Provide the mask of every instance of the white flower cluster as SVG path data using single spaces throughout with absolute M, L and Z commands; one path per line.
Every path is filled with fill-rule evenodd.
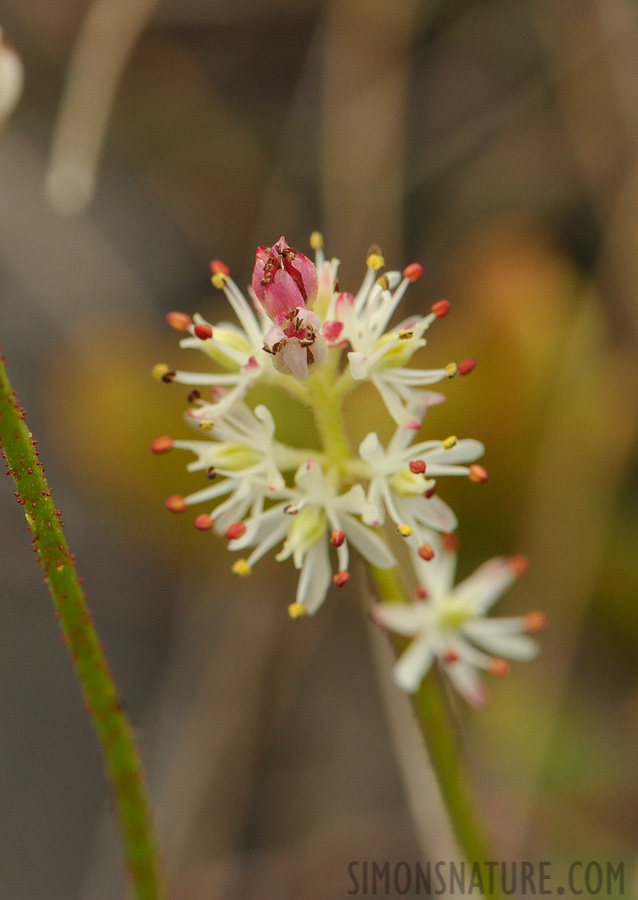
M 396 679 L 406 690 L 415 690 L 434 658 L 444 665 L 457 689 L 471 702 L 480 703 L 482 695 L 476 669 L 505 672 L 503 657 L 530 658 L 536 645 L 523 632 L 539 629 L 545 622 L 539 613 L 523 619 L 485 620 L 484 613 L 522 567 L 520 561 L 493 560 L 456 589 L 452 583 L 454 553 L 449 539 L 457 524 L 455 514 L 435 492 L 438 477 L 463 474 L 476 483 L 487 480 L 486 470 L 475 462 L 485 449 L 477 440 L 450 438 L 414 442 L 428 409 L 445 398 L 424 388 L 444 379 L 473 371 L 474 359 L 428 371 L 409 367 L 415 351 L 426 344 L 425 331 L 450 310 L 448 300 L 435 302 L 425 316 L 413 316 L 392 327 L 390 322 L 409 285 L 422 277 L 422 266 L 413 263 L 401 272 L 383 272 L 384 258 L 377 246 L 368 251 L 366 276 L 356 296 L 336 289 L 338 260 L 325 261 L 321 235 L 311 236 L 315 263 L 280 239 L 272 246 L 257 249 L 249 300 L 241 293 L 223 262 L 211 262 L 212 284 L 224 292 L 239 322 L 211 324 L 202 317 L 173 312 L 168 315 L 169 325 L 184 334 L 181 347 L 200 349 L 213 364 L 214 371 L 195 373 L 158 365 L 153 372 L 160 381 L 191 385 L 186 422 L 202 436 L 197 440 L 156 439 L 151 446 L 155 454 L 182 448 L 196 455 L 188 470 L 202 472 L 211 483 L 187 497 L 172 496 L 165 502 L 169 510 L 182 513 L 191 505 L 207 503 L 209 511 L 198 514 L 194 526 L 227 537 L 231 551 L 244 551 L 231 568 L 238 575 L 248 575 L 259 558 L 280 544 L 277 561 L 291 558 L 300 573 L 295 603 L 288 605 L 291 617 L 314 613 L 322 605 L 331 583 L 341 587 L 349 581 L 350 546 L 374 567 L 389 568 L 397 564 L 381 528 L 390 520 L 408 544 L 420 586 L 414 605 L 381 603 L 372 614 L 376 622 L 415 639 L 396 667 Z M 306 405 L 313 413 L 322 450 L 311 450 L 278 442 L 276 421 L 265 405 L 250 406 L 250 392 L 257 384 L 274 386 Z M 385 448 L 374 431 L 368 434 L 355 452 L 351 449 L 342 414 L 343 399 L 365 380 L 373 384 L 397 428 Z

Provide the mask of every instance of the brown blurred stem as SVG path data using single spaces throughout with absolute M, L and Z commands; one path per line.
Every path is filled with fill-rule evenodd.
M 98 736 L 108 776 L 111 782 L 125 859 L 134 897 L 140 900 L 159 900 L 164 894 L 161 883 L 157 845 L 154 834 L 150 803 L 141 762 L 131 726 L 122 709 L 121 701 L 77 576 L 74 559 L 65 540 L 59 511 L 54 506 L 34 441 L 25 424 L 25 416 L 7 377 L 4 362 L 0 357 L 0 441 L 8 472 L 13 478 L 16 486 L 15 497 L 24 510 L 37 559 L 44 572 L 45 582 L 53 601 L 63 636 L 83 692 L 87 710 Z

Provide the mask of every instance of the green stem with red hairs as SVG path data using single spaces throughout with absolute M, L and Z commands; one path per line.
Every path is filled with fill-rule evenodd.
M 11 387 L 4 364 L 0 357 L 0 441 L 7 468 L 15 483 L 17 501 L 23 508 L 32 537 L 32 543 L 61 627 L 63 640 L 68 650 L 83 692 L 86 707 L 100 742 L 106 773 L 111 784 L 126 866 L 133 894 L 137 900 L 160 900 L 164 895 L 150 802 L 140 757 L 131 726 L 125 714 L 103 649 L 96 632 L 75 567 L 75 560 L 66 543 L 59 512 L 54 505 L 35 443 L 25 423 L 25 415 Z

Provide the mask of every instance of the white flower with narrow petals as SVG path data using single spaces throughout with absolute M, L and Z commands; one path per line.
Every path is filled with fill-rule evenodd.
M 374 623 L 413 640 L 394 667 L 394 680 L 404 691 L 415 692 L 435 660 L 440 664 L 456 689 L 468 702 L 477 707 L 485 703 L 486 695 L 479 671 L 487 671 L 497 675 L 508 675 L 509 665 L 503 657 L 516 660 L 531 660 L 537 655 L 537 643 L 528 635 L 543 629 L 548 621 L 543 613 L 535 612 L 525 616 L 489 619 L 487 614 L 495 602 L 527 567 L 523 557 L 495 558 L 485 563 L 463 582 L 454 586 L 456 555 L 437 544 L 437 553 L 432 562 L 426 563 L 415 554 L 413 560 L 421 587 L 416 594 L 421 598 L 410 604 L 381 603 L 374 607 L 371 613 Z
M 395 564 L 394 558 L 382 538 L 358 520 L 364 501 L 364 493 L 361 485 L 355 485 L 346 492 L 339 495 L 329 482 L 317 460 L 308 460 L 301 465 L 295 476 L 295 487 L 279 493 L 285 494 L 285 500 L 266 510 L 252 515 L 243 524 L 246 531 L 230 543 L 230 549 L 237 550 L 254 547 L 251 554 L 238 569 L 248 573 L 254 564 L 282 540 L 284 545 L 276 557 L 279 562 L 292 557 L 295 567 L 301 570 L 295 604 L 290 607 L 291 615 L 313 614 L 322 605 L 331 582 L 343 587 L 349 580 L 349 541 L 366 560 L 381 568 L 389 568 Z M 336 550 L 338 570 L 333 576 L 330 560 L 330 547 Z
M 334 304 L 334 318 L 343 325 L 341 337 L 349 342 L 352 349 L 347 355 L 351 377 L 357 381 L 370 380 L 378 390 L 388 411 L 396 423 L 408 429 L 418 430 L 426 410 L 433 402 L 429 393 L 421 388 L 453 376 L 458 371 L 466 375 L 473 366 L 473 361 L 467 360 L 458 367 L 453 363 L 443 368 L 427 370 L 410 368 L 408 364 L 417 350 L 427 344 L 423 334 L 436 319 L 446 316 L 450 306 L 446 299 L 433 304 L 431 312 L 425 316 L 412 316 L 390 330 L 386 330 L 392 316 L 410 284 L 420 278 L 423 271 L 419 264 L 411 264 L 401 273 L 393 270 L 378 277 L 378 273 L 384 262 L 380 252 L 373 248 L 368 257 L 368 269 L 361 287 L 356 296 L 348 293 L 339 294 Z
M 195 523 L 200 530 L 207 530 L 214 526 L 216 533 L 222 534 L 246 515 L 250 508 L 254 516 L 262 512 L 266 498 L 276 498 L 285 487 L 285 481 L 281 472 L 296 467 L 297 458 L 288 448 L 274 439 L 275 423 L 269 410 L 261 404 L 252 412 L 244 403 L 237 403 L 224 418 L 210 424 L 207 440 L 173 440 L 167 437 L 157 439 L 150 449 L 159 454 L 174 448 L 189 450 L 198 457 L 186 467 L 190 472 L 203 471 L 214 483 L 185 497 L 174 495 L 166 501 L 167 508 L 174 512 L 183 512 L 190 506 L 227 497 L 208 514 L 200 514 Z
M 457 527 L 457 519 L 450 507 L 435 494 L 436 477 L 447 475 L 466 475 L 476 481 L 487 479 L 487 474 L 482 467 L 464 464 L 471 463 L 483 454 L 484 448 L 480 442 L 472 439 L 457 440 L 454 436 L 442 441 L 431 440 L 410 445 L 414 433 L 398 427 L 385 450 L 376 433 L 369 433 L 359 447 L 359 455 L 368 467 L 369 485 L 362 518 L 366 524 L 377 526 L 384 524 L 386 513 L 409 544 L 430 560 L 432 552 L 428 538 L 431 530 L 448 533 Z
M 259 381 L 268 381 L 272 371 L 268 354 L 263 350 L 264 336 L 271 324 L 263 312 L 255 312 L 228 273 L 227 266 L 216 261 L 211 264 L 213 272 L 212 283 L 224 292 L 239 321 L 239 326 L 225 321 L 213 326 L 197 313 L 193 318 L 183 313 L 173 312 L 167 315 L 168 323 L 178 331 L 190 334 L 179 342 L 181 347 L 199 350 L 225 371 L 221 372 L 194 372 L 182 370 L 174 370 L 163 364 L 156 366 L 153 371 L 156 378 L 167 383 L 174 382 L 198 387 L 211 386 L 214 401 L 207 404 L 202 414 L 208 420 L 224 415 L 237 402 L 243 399 L 248 391 Z

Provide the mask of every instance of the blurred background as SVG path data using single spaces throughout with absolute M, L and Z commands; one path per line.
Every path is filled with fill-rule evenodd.
M 399 694 L 387 690 L 387 662 L 370 636 L 357 599 L 364 577 L 331 596 L 315 619 L 292 623 L 285 612 L 296 585 L 293 567 L 263 560 L 250 580 L 234 580 L 224 543 L 165 513 L 163 499 L 201 486 L 179 454 L 152 458 L 147 447 L 158 434 L 187 435 L 181 420 L 187 390 L 150 379 L 154 362 L 190 367 L 164 317 L 173 308 L 215 319 L 227 313 L 209 281 L 208 261 L 223 258 L 241 286 L 249 281 L 255 247 L 284 236 L 303 252 L 314 228 L 324 231 L 327 253 L 341 258 L 341 288 L 357 290 L 369 244 L 380 243 L 391 269 L 418 259 L 426 275 L 408 294 L 414 312 L 446 296 L 453 313 L 434 330 L 421 362 L 429 367 L 475 355 L 480 363 L 473 377 L 445 384 L 448 402 L 429 413 L 425 436 L 474 436 L 487 444 L 488 484 L 446 483 L 439 490 L 460 516 L 461 576 L 492 555 L 527 553 L 531 570 L 499 605 L 501 615 L 543 608 L 552 619 L 538 660 L 489 685 L 490 705 L 478 714 L 453 702 L 477 799 L 500 860 L 551 860 L 557 873 L 572 860 L 625 861 L 626 884 L 633 878 L 638 830 L 638 661 L 638 468 L 638 3 L 633 0 L 270 0 L 64 0 L 0 0 L 0 25 L 25 62 L 23 101 L 0 136 L 0 343 L 46 467 L 101 633 L 148 766 L 174 899 L 346 898 L 350 860 L 441 859 L 420 792 L 418 746 Z M 8 478 L 0 482 L 0 892 L 4 898 L 115 900 L 126 893 L 98 752 Z M 386 415 L 371 396 L 350 409 L 355 434 Z

